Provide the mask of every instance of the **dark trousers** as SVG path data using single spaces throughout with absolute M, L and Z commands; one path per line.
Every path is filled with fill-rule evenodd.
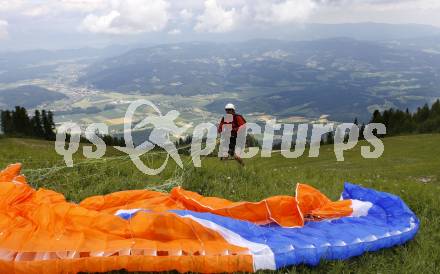
M 230 139 L 228 154 L 231 156 L 234 156 L 235 155 L 235 151 L 237 136 L 231 136 Z

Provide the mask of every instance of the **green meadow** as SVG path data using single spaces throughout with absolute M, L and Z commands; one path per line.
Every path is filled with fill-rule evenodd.
M 19 162 L 23 164 L 23 173 L 34 188 L 47 188 L 63 193 L 71 202 L 77 202 L 92 195 L 100 195 L 122 190 L 146 188 L 167 191 L 178 185 L 205 195 L 222 197 L 227 199 L 256 201 L 272 195 L 281 194 L 294 195 L 296 182 L 307 183 L 319 189 L 333 199 L 339 199 L 344 182 L 350 182 L 395 194 L 401 197 L 417 215 L 421 222 L 420 231 L 414 240 L 402 246 L 367 254 L 345 261 L 323 261 L 318 267 L 299 266 L 283 269 L 280 273 L 413 273 L 421 271 L 425 273 L 440 273 L 440 134 L 427 134 L 384 138 L 385 152 L 380 159 L 365 159 L 361 157 L 360 146 L 368 144 L 361 142 L 353 149 L 344 153 L 345 162 L 337 162 L 332 145 L 322 146 L 320 156 L 316 158 L 309 158 L 306 150 L 305 156 L 295 159 L 286 159 L 278 153 L 273 153 L 273 157 L 246 159 L 246 168 L 242 168 L 234 161 L 220 161 L 214 157 L 202 158 L 202 168 L 194 168 L 189 157 L 183 156 L 184 168 L 177 167 L 171 159 L 165 171 L 157 176 L 148 176 L 141 173 L 127 157 L 112 149 L 108 149 L 105 158 L 97 160 L 83 158 L 81 150 L 74 156 L 74 168 L 66 168 L 61 156 L 55 154 L 54 143 L 36 140 L 0 138 L 0 169 L 12 163 Z M 159 150 L 143 156 L 143 161 L 151 166 L 159 166 L 166 157 Z

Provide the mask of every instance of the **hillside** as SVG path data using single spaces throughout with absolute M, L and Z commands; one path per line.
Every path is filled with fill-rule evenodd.
M 181 43 L 134 49 L 122 55 L 113 57 L 97 62 L 85 69 L 84 73 L 79 79 L 79 84 L 98 89 L 129 93 L 194 96 L 199 94 L 226 93 L 223 97 L 206 106 L 207 111 L 215 112 L 227 101 L 232 101 L 241 107 L 243 113 L 261 112 L 283 117 L 298 115 L 309 117 L 329 114 L 331 119 L 349 121 L 367 114 L 375 109 L 392 107 L 412 109 L 439 96 L 438 88 L 438 78 L 440 57 L 432 47 L 410 48 L 390 42 L 379 42 L 363 41 L 345 38 L 334 38 L 310 41 L 255 40 L 237 43 L 213 43 L 203 42 Z
M 130 101 L 141 99 L 147 99 L 167 109 L 175 109 L 180 112 L 183 123 L 196 123 L 199 119 L 216 121 L 226 102 L 232 102 L 252 121 L 265 120 L 269 114 L 285 120 L 316 120 L 324 114 L 332 121 L 353 121 L 356 116 L 361 121 L 367 121 L 374 110 L 393 108 L 414 110 L 425 103 L 431 103 L 440 97 L 439 85 L 440 61 L 439 35 L 419 32 L 424 38 L 408 37 L 402 40 L 358 40 L 336 36 L 325 39 L 299 41 L 268 39 L 258 39 L 239 42 L 176 42 L 171 44 L 118 46 L 101 49 L 88 49 L 49 51 L 31 51 L 11 53 L 0 53 L 0 108 L 4 109 L 13 107 L 18 104 L 32 108 L 46 108 L 58 113 L 56 122 L 75 121 L 85 124 L 93 122 L 104 122 L 112 125 L 111 132 L 122 132 L 121 118 L 124 114 Z M 386 26 L 374 25 L 374 30 Z
M 277 154 L 270 158 L 257 158 L 249 160 L 245 169 L 240 169 L 234 161 L 221 162 L 215 158 L 204 158 L 203 167 L 198 169 L 192 167 L 186 158 L 184 170 L 178 169 L 172 164 L 159 176 L 147 176 L 140 173 L 126 157 L 111 151 L 106 155 L 106 160 L 86 160 L 77 154 L 75 158 L 76 165 L 70 169 L 65 167 L 60 156 L 55 154 L 53 143 L 33 140 L 0 138 L 0 169 L 12 162 L 23 162 L 24 172 L 33 186 L 47 188 L 64 193 L 68 199 L 77 202 L 91 195 L 103 194 L 126 189 L 149 188 L 167 191 L 176 184 L 206 195 L 214 195 L 235 200 L 249 200 L 254 201 L 276 194 L 295 194 L 295 182 L 305 182 L 317 187 L 333 199 L 338 199 L 344 180 L 400 195 L 421 220 L 421 229 L 415 240 L 404 246 L 369 254 L 343 262 L 324 262 L 315 268 L 301 266 L 286 270 L 292 273 L 326 272 L 339 273 L 345 272 L 368 273 L 378 272 L 389 273 L 413 273 L 423 268 L 426 273 L 434 273 L 440 261 L 440 251 L 438 247 L 440 224 L 440 210 L 437 205 L 440 195 L 440 146 L 440 134 L 394 137 L 384 139 L 386 153 L 379 159 L 368 160 L 361 158 L 359 145 L 353 150 L 345 154 L 346 162 L 336 162 L 332 146 L 323 146 L 320 158 L 302 157 L 298 159 L 286 159 Z M 146 155 L 150 162 L 161 164 L 161 155 Z
M 16 106 L 21 106 L 29 108 L 34 107 L 46 102 L 50 102 L 62 99 L 67 98 L 64 94 L 36 86 L 29 85 L 25 85 L 14 88 L 4 89 L 0 89 L 0 108 L 4 107 L 8 109 L 12 109 Z

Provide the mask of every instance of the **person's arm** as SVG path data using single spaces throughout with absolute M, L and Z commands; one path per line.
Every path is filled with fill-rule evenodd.
M 221 133 L 223 128 L 224 122 L 224 117 L 222 117 L 222 118 L 219 125 L 217 129 L 218 133 Z
M 243 125 L 247 123 L 246 122 L 242 116 L 240 115 L 236 115 L 235 118 L 236 119 L 236 123 L 234 123 L 234 126 L 233 131 L 234 131 L 238 132 L 239 128 Z

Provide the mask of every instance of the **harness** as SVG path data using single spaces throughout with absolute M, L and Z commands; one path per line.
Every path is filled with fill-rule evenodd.
M 237 131 L 233 129 L 237 129 L 241 126 L 247 122 L 241 114 L 233 114 L 232 113 L 233 117 L 232 121 L 228 122 L 227 123 L 223 117 L 223 124 L 229 125 L 230 124 L 232 125 L 232 129 L 231 134 L 232 136 L 236 136 L 237 135 Z M 244 122 L 240 123 L 239 124 L 238 118 L 237 120 L 238 116 Z

